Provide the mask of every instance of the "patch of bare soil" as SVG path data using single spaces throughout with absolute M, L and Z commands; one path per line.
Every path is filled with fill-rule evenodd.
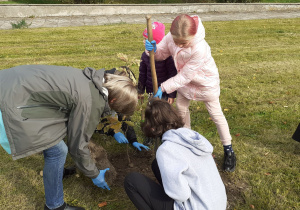
M 147 176 L 155 180 L 156 179 L 152 171 L 151 166 L 152 162 L 155 157 L 154 151 L 141 151 L 133 150 L 129 149 L 126 154 L 107 154 L 105 150 L 101 146 L 99 149 L 97 145 L 93 144 L 94 145 L 90 145 L 91 153 L 97 164 L 101 164 L 100 168 L 110 167 L 111 169 L 106 176 L 106 180 L 109 186 L 114 186 L 123 187 L 124 178 L 131 172 L 138 172 Z M 227 209 L 233 209 L 233 204 L 241 203 L 245 202 L 242 196 L 243 191 L 247 190 L 247 185 L 244 183 L 231 180 L 230 173 L 224 172 L 221 169 L 222 158 L 216 158 L 216 163 L 223 181 L 225 185 L 227 193 L 228 205 Z
M 247 190 L 248 190 L 248 188 L 246 184 L 241 182 L 232 182 L 228 176 L 229 175 L 224 172 L 220 172 L 221 176 L 226 189 L 227 197 L 227 201 L 228 201 L 227 205 L 227 209 L 234 209 L 233 206 L 233 204 L 244 203 L 244 199 L 242 196 L 243 192 Z
M 233 203 L 234 204 L 240 204 L 245 202 L 243 196 L 243 192 L 246 192 L 244 191 L 249 190 L 247 184 L 243 182 L 236 179 L 233 179 L 232 176 L 235 172 L 229 173 L 231 172 L 226 172 L 222 170 L 222 165 L 224 160 L 223 157 L 216 157 L 213 155 L 218 169 L 221 177 L 226 189 L 227 197 L 227 209 L 234 209 Z M 237 164 L 237 169 L 235 170 L 238 170 L 238 166 Z
M 152 171 L 151 166 L 153 160 L 154 160 L 155 156 L 153 151 L 148 151 L 142 150 L 144 151 L 138 151 L 130 152 L 126 155 L 122 154 L 117 154 L 111 155 L 110 153 L 108 158 L 112 164 L 114 166 L 117 173 L 117 176 L 113 184 L 113 185 L 122 186 L 124 181 L 125 176 L 131 172 L 138 172 L 147 176 L 155 180 L 155 177 Z

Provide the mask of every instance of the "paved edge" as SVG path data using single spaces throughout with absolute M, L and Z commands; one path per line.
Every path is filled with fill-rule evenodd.
M 66 15 L 48 16 L 34 16 L 34 15 L 26 17 L 6 17 L 0 16 L 0 26 L 0 30 L 12 29 L 12 23 L 18 24 L 20 21 L 25 20 L 28 25 L 28 28 L 41 28 L 68 27 L 72 26 L 76 27 L 81 26 L 95 26 L 100 25 L 123 24 L 145 24 L 145 14 L 140 13 L 138 14 L 122 14 L 100 15 L 102 14 L 94 15 L 72 15 L 64 16 Z M 225 12 L 221 10 L 217 11 L 205 12 L 187 12 L 187 14 L 196 14 L 200 16 L 203 21 L 225 21 L 242 20 L 265 19 L 271 19 L 300 18 L 300 9 L 293 9 L 273 10 L 269 10 L 247 11 L 242 10 L 240 11 L 225 11 Z M 155 14 L 151 14 L 151 20 L 166 23 L 171 23 L 174 18 L 181 13 L 157 13 Z M 70 5 L 69 10 L 74 7 L 73 5 Z M 1 5 L 0 7 L 0 14 L 1 16 Z M 248 6 L 250 4 L 242 4 Z
M 300 12 L 300 3 L 268 3 L 270 4 L 262 3 L 209 3 L 211 4 L 203 3 L 188 3 L 184 4 L 110 4 L 68 4 L 70 5 L 62 4 L 25 4 L 21 5 L 17 4 L 8 4 L 0 5 L 0 17 L 4 18 L 7 17 L 33 17 L 56 16 L 100 16 L 119 15 L 164 14 L 196 13 L 215 12 L 246 12 L 269 11 L 277 11 L 296 10 Z

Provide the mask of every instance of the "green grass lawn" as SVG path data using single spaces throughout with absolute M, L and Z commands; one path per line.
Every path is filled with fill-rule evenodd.
M 206 29 L 206 40 L 210 44 L 213 56 L 219 69 L 221 84 L 221 104 L 229 124 L 233 140 L 233 147 L 236 153 L 238 160 L 237 170 L 231 174 L 220 172 L 228 190 L 229 209 L 254 209 L 273 210 L 300 209 L 300 143 L 290 139 L 300 120 L 299 94 L 300 86 L 300 61 L 299 57 L 300 47 L 300 18 L 297 19 L 282 19 L 216 22 L 203 22 Z M 73 66 L 82 69 L 87 66 L 108 69 L 126 64 L 118 58 L 117 53 L 123 53 L 131 59 L 139 59 L 144 49 L 141 35 L 146 25 L 134 25 L 122 24 L 89 27 L 46 28 L 10 30 L 0 30 L 0 57 L 1 69 L 24 64 L 44 64 Z M 39 172 L 43 167 L 43 160 L 42 155 L 37 154 L 14 162 L 0 147 L 0 209 L 42 209 L 44 204 L 44 195 L 43 182 Z M 70 203 L 77 204 L 89 209 L 99 209 L 97 204 L 104 201 L 108 202 L 107 206 L 100 209 L 120 209 L 129 210 L 134 209 L 122 187 L 113 188 L 108 192 L 94 186 L 90 179 L 80 175 L 80 177 L 70 177 L 64 181 L 65 200 Z M 213 144 L 217 165 L 222 165 L 223 151 L 214 123 L 210 119 L 202 102 L 192 102 L 190 107 L 191 113 L 192 128 L 204 135 Z M 110 152 L 116 152 L 126 155 L 126 147 L 118 145 L 114 142 L 109 144 L 105 141 L 103 145 Z M 143 138 L 140 131 L 140 112 L 136 112 L 133 119 L 140 142 Z M 138 76 L 138 65 L 132 65 L 132 69 Z M 95 134 L 92 138 L 101 142 L 101 136 Z M 67 164 L 72 164 L 72 160 L 68 157 Z M 169 30 L 170 24 L 165 25 Z

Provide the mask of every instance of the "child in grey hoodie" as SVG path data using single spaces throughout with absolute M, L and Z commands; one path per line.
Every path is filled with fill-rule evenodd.
M 152 169 L 157 179 L 160 184 L 141 174 L 137 173 L 132 173 L 126 176 L 124 186 L 129 197 L 137 208 L 145 210 L 149 209 L 180 210 L 184 209 L 189 210 L 200 210 L 205 209 L 218 210 L 222 210 L 226 209 L 227 199 L 225 188 L 213 158 L 212 155 L 213 148 L 207 139 L 198 133 L 187 128 L 183 128 L 183 123 L 181 118 L 173 107 L 165 101 L 157 99 L 153 99 L 149 104 L 145 112 L 145 122 L 142 127 L 145 135 L 151 137 L 162 137 L 162 145 L 158 148 L 155 159 L 152 164 Z

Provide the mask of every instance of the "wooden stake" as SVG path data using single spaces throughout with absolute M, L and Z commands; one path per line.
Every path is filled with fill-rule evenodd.
M 156 72 L 155 65 L 154 50 L 153 50 L 149 52 L 150 62 L 151 72 L 153 88 L 153 94 L 155 95 L 157 93 L 158 89 L 158 85 Z M 152 16 L 148 15 L 146 17 L 147 22 L 147 26 L 148 40 L 150 43 L 153 39 L 152 26 L 151 20 L 151 17 Z M 155 142 L 154 149 L 155 154 L 157 150 L 160 143 L 160 139 L 159 138 L 155 138 L 154 141 Z
M 153 50 L 149 52 L 150 60 L 151 72 L 153 88 L 153 94 L 156 94 L 158 90 L 157 76 L 156 74 L 155 63 L 154 54 L 154 50 Z M 152 26 L 151 20 L 151 16 L 149 15 L 146 16 L 147 23 L 147 27 L 148 39 L 150 43 L 153 39 Z

